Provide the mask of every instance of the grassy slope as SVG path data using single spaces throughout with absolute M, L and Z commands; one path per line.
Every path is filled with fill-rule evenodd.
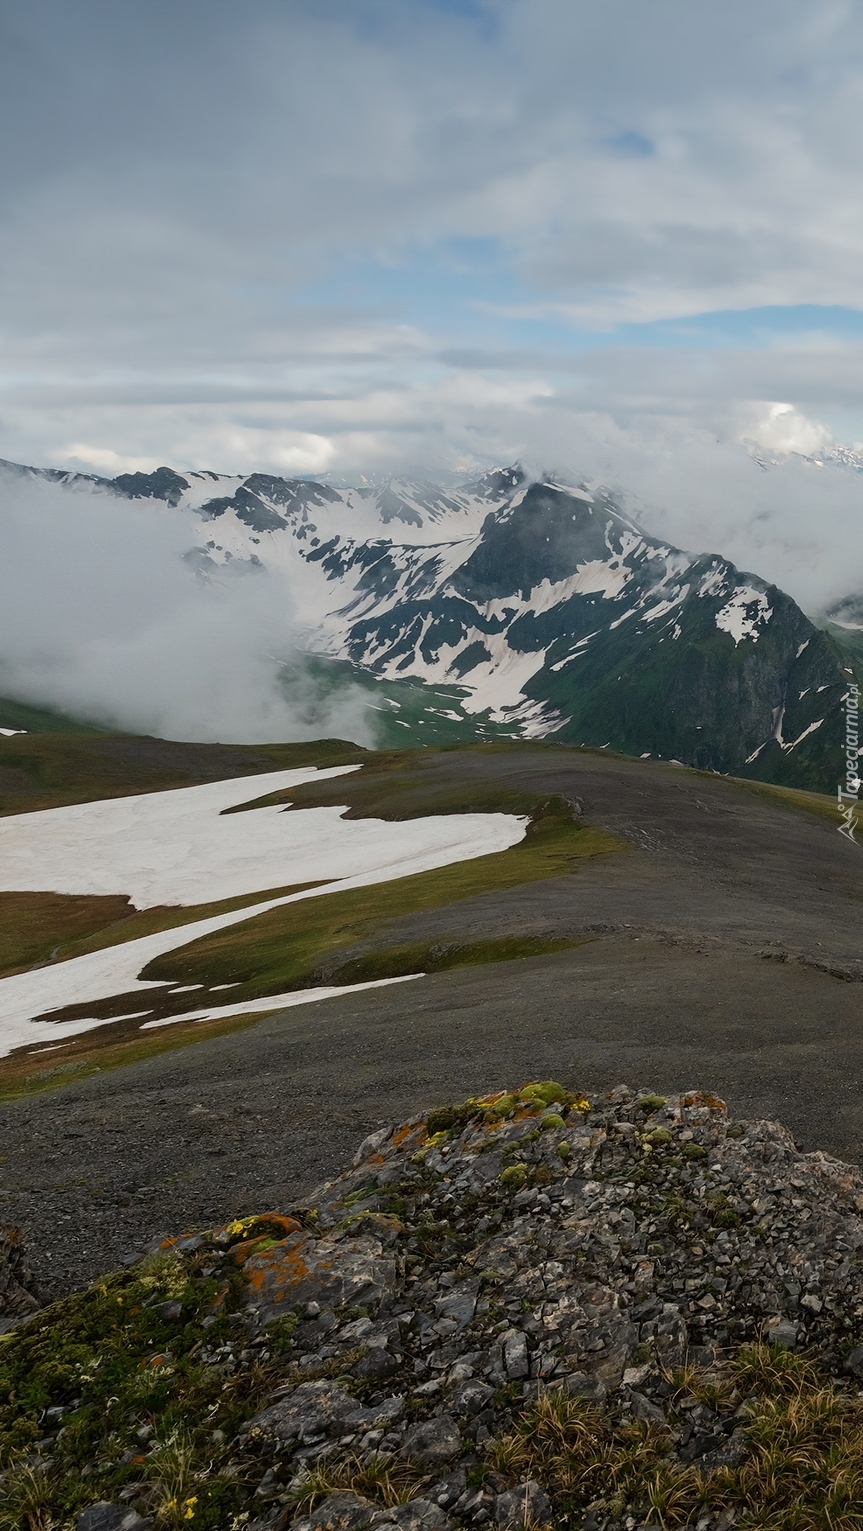
M 239 983 L 225 998 L 232 1003 L 327 982 L 350 983 L 481 962 L 509 960 L 559 949 L 560 943 L 510 938 L 456 946 L 387 944 L 383 927 L 406 913 L 443 906 L 466 897 L 576 870 L 585 858 L 626 848 L 603 830 L 580 826 L 565 801 L 469 781 L 460 782 L 432 768 L 440 752 L 420 750 L 353 755 L 367 763 L 362 771 L 336 781 L 314 783 L 289 795 L 293 807 L 346 804 L 348 816 L 401 820 L 433 814 L 461 812 L 505 812 L 533 816 L 526 840 L 509 850 L 388 883 L 307 900 L 242 923 L 164 957 L 145 975 L 170 980 L 182 969 L 181 983 Z M 201 907 L 130 911 L 124 901 L 77 900 L 50 894 L 28 897 L 29 929 L 21 921 L 21 895 L 0 895 L 0 954 L 6 971 L 48 959 L 55 948 L 61 960 L 295 890 L 277 889 Z M 47 1060 L 36 1054 L 20 1054 L 0 1064 L 0 1097 L 64 1082 L 67 1067 L 78 1073 L 130 1060 L 250 1024 L 242 1017 L 207 1023 L 182 1023 L 142 1036 L 136 1022 L 114 1024 L 67 1043 Z M 96 781 L 116 783 L 115 757 L 100 750 L 82 755 L 75 740 L 69 750 L 69 783 L 64 782 L 62 752 L 36 751 L 36 762 L 51 769 L 51 789 L 69 799 L 74 792 L 93 797 Z M 267 760 L 256 769 L 304 763 L 334 764 L 353 749 L 334 740 L 318 746 L 270 746 L 265 753 L 291 751 L 288 759 Z M 230 761 L 217 745 L 215 765 L 224 773 L 259 761 L 264 749 L 230 749 Z M 176 774 L 205 768 L 208 758 L 183 761 L 183 749 L 193 752 L 209 747 L 171 746 L 176 753 L 168 763 Z M 205 996 L 199 991 L 163 1004 L 165 1016 L 199 1007 Z M 109 1017 L 139 1007 L 108 1002 L 85 1011 Z M 138 782 L 154 762 L 132 755 Z M 165 757 L 159 752 L 154 765 L 164 786 Z M 499 744 L 473 747 L 492 751 L 512 747 Z M 250 801 L 269 802 L 286 794 Z
M 21 813 L 76 803 L 189 786 L 236 777 L 314 765 L 329 766 L 363 762 L 369 753 L 348 741 L 328 739 L 304 743 L 245 745 L 183 743 L 126 734 L 32 734 L 0 739 L 0 815 Z
M 339 952 L 361 941 L 372 941 L 383 925 L 406 914 L 436 908 L 486 892 L 572 872 L 585 858 L 623 849 L 623 842 L 601 830 L 579 827 L 559 801 L 537 815 L 522 842 L 508 850 L 390 882 L 307 900 L 271 911 L 241 925 L 228 928 L 157 959 L 143 970 L 142 977 L 182 983 L 201 982 L 209 984 L 240 981 L 244 988 L 232 992 L 232 1001 L 322 982 L 341 981 Z M 417 969 L 397 963 L 385 976 Z
M 158 906 L 138 911 L 125 896 L 92 896 L 45 893 L 0 893 L 0 977 L 51 961 L 62 961 L 171 928 L 181 928 L 186 924 L 318 886 L 321 882 L 313 881 L 245 894 L 237 897 L 192 906 Z
M 70 734 L 98 734 L 105 731 L 94 725 L 78 721 L 53 710 L 38 708 L 4 697 L 0 697 L 0 727 L 24 730 L 31 734 Z
M 347 816 L 402 820 L 427 814 L 498 811 L 534 815 L 527 838 L 511 850 L 369 888 L 318 897 L 279 909 L 173 951 L 152 964 L 144 976 L 177 982 L 239 985 L 226 996 L 232 1003 L 326 982 L 346 984 L 483 962 L 509 960 L 558 949 L 558 944 L 505 938 L 467 945 L 428 943 L 394 945 L 386 928 L 404 914 L 441 907 L 478 894 L 576 871 L 586 858 L 625 848 L 604 831 L 578 825 L 565 802 L 478 781 L 456 781 L 445 768 L 450 749 L 366 753 L 364 770 L 338 780 L 309 783 L 289 794 L 293 809 L 347 803 Z M 0 960 L 6 970 L 46 960 L 57 946 L 61 960 L 294 890 L 276 889 L 204 906 L 131 911 L 123 900 L 65 899 L 58 895 L 34 895 L 23 920 L 28 895 L 0 895 Z M 64 1082 L 67 1069 L 79 1073 L 144 1057 L 255 1023 L 257 1016 L 202 1023 L 183 1022 L 142 1035 L 136 1023 L 112 1024 L 68 1043 L 49 1059 L 23 1053 L 0 1064 L 0 1097 Z M 730 778 L 735 787 L 836 822 L 835 803 L 818 794 Z M 328 740 L 319 746 L 271 746 L 266 752 L 292 752 L 284 764 L 330 763 L 353 747 Z M 228 762 L 220 747 L 172 746 L 178 753 L 170 764 L 177 775 L 184 768 L 181 751 L 215 750 L 220 768 L 261 759 L 261 748 L 231 749 Z M 471 752 L 543 750 L 550 746 L 496 743 L 470 747 Z M 89 794 L 97 771 L 81 784 L 81 755 L 73 748 L 71 775 Z M 165 1015 L 201 1005 L 200 991 L 169 1004 Z M 56 790 L 64 791 L 61 756 L 48 755 Z M 286 797 L 276 794 L 250 801 L 236 812 Z M 198 756 L 185 764 L 186 776 L 203 768 Z M 90 759 L 101 771 L 106 757 L 98 751 Z M 105 1005 L 106 1017 L 125 1007 Z M 111 755 L 102 780 L 115 768 Z

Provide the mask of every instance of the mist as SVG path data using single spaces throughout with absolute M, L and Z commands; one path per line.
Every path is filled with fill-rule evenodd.
M 133 502 L 2 474 L 0 478 L 0 539 L 5 553 L 0 564 L 0 695 L 117 729 L 188 741 L 273 742 L 337 736 L 370 745 L 369 715 L 358 688 L 349 687 L 323 702 L 297 680 L 298 655 L 293 635 L 291 594 L 279 574 L 251 566 L 203 578 L 183 557 L 192 543 L 194 524 L 159 501 Z M 284 666 L 292 667 L 289 691 L 279 681 Z

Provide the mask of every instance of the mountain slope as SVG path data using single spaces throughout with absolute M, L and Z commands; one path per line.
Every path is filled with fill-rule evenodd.
M 161 469 L 109 479 L 5 466 L 5 473 L 48 478 L 72 491 L 162 500 L 189 518 L 188 563 L 202 579 L 221 577 L 228 566 L 253 573 L 276 567 L 287 577 L 316 686 L 333 688 L 356 676 L 379 691 L 379 742 L 448 742 L 468 738 L 557 736 L 568 742 L 671 757 L 700 767 L 832 792 L 842 771 L 843 703 L 849 682 L 863 672 L 859 656 L 816 627 L 787 594 L 716 555 L 694 557 L 644 533 L 606 491 L 528 479 L 519 467 L 492 472 L 473 483 L 445 491 L 422 481 L 402 480 L 350 489 L 257 473 L 241 478 Z

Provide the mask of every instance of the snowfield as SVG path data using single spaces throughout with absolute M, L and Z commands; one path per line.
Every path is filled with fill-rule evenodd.
M 125 996 L 122 1018 L 147 1017 L 150 992 L 168 993 L 176 986 L 137 978 L 151 960 L 208 934 L 293 901 L 401 878 L 506 849 L 523 839 L 527 819 L 503 814 L 457 814 L 397 822 L 342 819 L 343 807 L 324 807 L 286 813 L 282 805 L 225 815 L 224 809 L 309 780 L 327 778 L 362 768 L 350 767 L 281 771 L 188 788 L 71 806 L 0 819 L 0 891 L 47 891 L 70 894 L 128 894 L 138 909 L 164 904 L 195 905 L 325 879 L 325 885 L 274 898 L 0 980 L 0 1055 L 33 1042 L 55 1043 L 122 1017 L 57 1022 L 44 1018 L 54 1010 Z M 329 988 L 244 1003 L 220 1005 L 217 1001 L 177 1020 L 246 1013 L 348 992 Z

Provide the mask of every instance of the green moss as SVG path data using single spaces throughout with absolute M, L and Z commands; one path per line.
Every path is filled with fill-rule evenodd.
M 525 1164 L 514 1164 L 501 1171 L 499 1179 L 502 1184 L 512 1189 L 519 1189 L 526 1183 L 528 1176 L 528 1170 Z
M 570 1103 L 574 1097 L 561 1085 L 554 1081 L 541 1081 L 531 1083 L 522 1087 L 518 1092 L 519 1098 L 525 1101 L 536 1101 L 546 1105 L 554 1103 Z
M 149 1476 L 158 1495 L 172 1459 L 168 1447 L 183 1438 L 190 1495 L 196 1495 L 194 1526 L 218 1529 L 243 1498 L 240 1484 L 220 1475 L 230 1450 L 212 1437 L 216 1430 L 230 1443 L 240 1424 L 260 1407 L 275 1378 L 262 1367 L 232 1373 L 201 1358 L 203 1342 L 214 1351 L 229 1332 L 229 1315 L 238 1300 L 240 1273 L 228 1255 L 218 1275 L 212 1273 L 213 1249 L 183 1257 L 158 1255 L 136 1267 L 104 1278 L 86 1292 L 59 1301 L 7 1336 L 0 1348 L 0 1456 L 3 1468 L 13 1470 L 35 1441 L 46 1436 L 45 1409 L 61 1409 L 62 1432 L 51 1445 L 52 1465 L 42 1476 L 52 1514 L 45 1524 L 70 1524 L 82 1504 L 99 1499 L 115 1501 L 125 1484 Z M 273 1346 L 282 1353 L 290 1347 L 294 1320 L 285 1318 L 272 1331 Z M 152 1452 L 140 1442 L 137 1432 L 145 1422 L 161 1446 Z
M 696 1160 L 706 1157 L 706 1150 L 696 1143 L 688 1142 L 683 1145 L 682 1152 L 685 1158 L 691 1160 Z
M 543 1116 L 540 1122 L 540 1130 L 545 1131 L 559 1128 L 563 1129 L 565 1125 L 563 1118 L 557 1113 L 550 1113 Z
M 641 1109 L 651 1113 L 664 1107 L 667 1103 L 667 1098 L 649 1094 L 638 1098 L 637 1106 Z
M 557 1145 L 557 1153 L 561 1159 L 566 1160 L 571 1157 L 571 1148 L 569 1143 L 565 1140 Z
M 657 1127 L 644 1135 L 642 1140 L 654 1146 L 670 1143 L 672 1140 L 672 1134 L 667 1128 L 661 1127 Z
M 440 1141 L 462 1130 L 476 1113 L 469 1102 L 460 1105 L 437 1108 L 429 1113 L 425 1124 L 429 1135 L 428 1146 L 433 1146 L 430 1140 L 435 1139 Z
M 500 937 L 469 943 L 449 942 L 445 944 L 429 942 L 390 947 L 354 958 L 327 972 L 328 982 L 342 985 L 368 982 L 411 974 L 439 972 L 463 967 L 518 960 L 564 951 L 585 944 L 584 940 L 552 937 Z

